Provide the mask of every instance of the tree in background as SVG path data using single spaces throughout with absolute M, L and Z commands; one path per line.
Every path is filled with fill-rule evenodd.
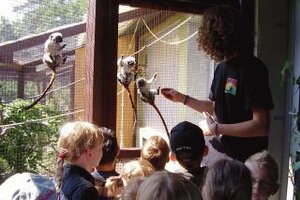
M 19 38 L 20 36 L 20 34 L 19 29 L 16 28 L 20 26 L 20 22 L 16 21 L 11 22 L 7 19 L 5 17 L 1 16 L 0 19 L 0 43 L 3 42 L 11 40 L 15 40 Z
M 40 33 L 59 26 L 65 25 L 82 21 L 87 11 L 87 0 L 38 0 L 40 1 L 32 0 L 28 0 L 26 2 L 14 7 L 13 11 L 17 14 L 22 16 L 21 19 L 17 19 L 16 21 L 11 21 L 5 17 L 1 18 L 0 25 L 0 42 L 12 40 L 31 34 L 35 34 Z

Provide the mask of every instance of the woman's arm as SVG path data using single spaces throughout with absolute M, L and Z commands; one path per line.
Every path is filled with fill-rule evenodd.
M 215 121 L 214 120 L 211 115 L 207 113 L 205 115 L 208 128 L 210 132 L 203 133 L 206 135 L 223 135 L 241 137 L 249 137 L 268 136 L 269 132 L 270 122 L 270 111 L 266 109 L 257 109 L 253 108 L 252 110 L 253 112 L 253 116 L 252 120 L 250 120 L 243 122 L 232 124 L 220 124 Z
M 197 111 L 202 112 L 206 112 L 212 115 L 214 111 L 214 104 L 212 101 L 208 100 L 199 100 L 189 96 L 181 93 L 174 89 L 170 88 L 162 88 L 161 91 L 164 97 L 174 102 L 177 102 L 182 103 L 187 106 Z

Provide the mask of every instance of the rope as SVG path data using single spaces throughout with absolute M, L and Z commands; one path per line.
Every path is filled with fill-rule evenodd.
M 198 31 L 195 32 L 191 35 L 179 41 L 173 42 L 168 42 L 164 40 L 158 40 L 161 42 L 168 45 L 177 45 L 182 43 L 190 39 L 196 35 L 197 33 L 198 35 Z M 147 29 L 151 34 L 154 38 L 158 39 L 160 38 L 156 36 L 151 30 L 144 20 L 143 18 L 142 21 L 146 27 Z
M 49 91 L 49 92 L 46 93 L 46 95 L 53 92 L 57 91 L 61 89 L 69 87 L 78 83 L 85 80 L 85 78 L 81 78 L 83 79 L 78 80 L 63 86 L 57 88 Z M 40 96 L 40 94 L 38 95 L 32 96 L 25 99 L 32 99 Z
M 135 33 L 136 35 L 137 30 L 140 20 L 140 18 L 139 18 L 136 25 L 134 32 L 129 45 L 127 50 L 126 55 L 128 55 L 129 51 L 131 48 L 132 43 L 134 38 L 135 38 Z
M 162 39 L 163 38 L 167 36 L 173 32 L 177 29 L 179 28 L 186 23 L 191 19 L 191 16 L 184 21 L 169 31 L 160 37 L 159 37 L 155 40 L 152 42 L 148 44 L 143 46 L 142 48 L 135 52 L 130 55 L 131 56 L 133 56 L 139 53 L 145 49 L 151 46 Z
M 0 128 L 6 128 L 22 125 L 24 124 L 37 122 L 51 119 L 62 117 L 70 115 L 75 114 L 82 112 L 84 112 L 84 109 L 80 109 L 76 111 L 75 111 L 62 114 L 53 116 L 50 117 L 37 119 L 25 121 L 23 122 L 14 123 L 5 125 L 0 125 Z

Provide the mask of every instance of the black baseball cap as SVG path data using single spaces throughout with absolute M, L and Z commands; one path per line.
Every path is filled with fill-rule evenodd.
M 174 154 L 175 152 L 176 157 L 180 157 L 180 155 L 184 155 L 185 158 L 198 158 L 204 150 L 205 146 L 205 142 L 203 133 L 202 129 L 198 126 L 192 123 L 187 121 L 183 121 L 178 124 L 171 130 L 170 139 L 170 144 L 171 150 Z

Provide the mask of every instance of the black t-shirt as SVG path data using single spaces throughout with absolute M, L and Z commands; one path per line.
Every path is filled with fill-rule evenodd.
M 209 97 L 211 100 L 215 102 L 215 111 L 218 122 L 225 124 L 232 124 L 247 121 L 252 119 L 252 108 L 261 108 L 270 110 L 274 107 L 269 86 L 268 73 L 266 66 L 256 57 L 251 57 L 243 58 L 239 57 L 229 62 L 225 61 L 219 64 L 216 69 Z M 228 136 L 222 136 L 221 140 L 225 153 L 234 158 L 243 161 L 253 154 L 263 149 L 266 149 L 268 145 L 268 137 L 258 137 L 244 138 Z

